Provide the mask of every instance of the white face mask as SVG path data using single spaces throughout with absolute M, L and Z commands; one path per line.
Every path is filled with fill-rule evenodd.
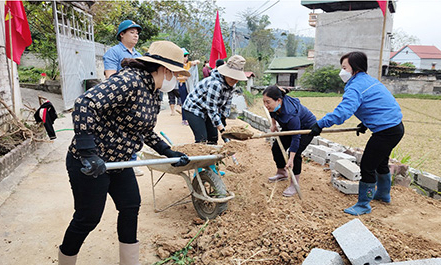
M 158 89 L 162 92 L 167 93 L 171 91 L 175 88 L 177 81 L 177 79 L 175 75 L 173 73 L 171 80 L 167 80 L 166 78 L 166 74 L 164 72 L 164 77 L 162 85 L 160 89 Z
M 345 84 L 352 76 L 352 73 L 349 72 L 343 69 L 342 68 L 339 74 L 340 77 Z

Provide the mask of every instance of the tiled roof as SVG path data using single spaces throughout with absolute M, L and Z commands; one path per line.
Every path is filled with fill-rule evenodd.
M 441 59 L 441 52 L 436 46 L 424 45 L 407 45 L 402 48 L 397 52 L 393 55 L 391 53 L 391 58 L 400 52 L 406 47 L 410 48 L 416 55 L 422 59 Z

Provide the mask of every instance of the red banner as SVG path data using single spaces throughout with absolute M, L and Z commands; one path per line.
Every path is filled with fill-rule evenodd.
M 21 55 L 24 51 L 26 47 L 32 44 L 32 40 L 28 22 L 24 7 L 22 1 L 5 1 L 5 23 L 6 53 L 7 57 L 11 59 L 18 64 L 20 64 Z M 13 56 L 11 56 L 11 46 L 12 48 L 12 52 Z
M 217 10 L 217 15 L 214 29 L 212 45 L 210 57 L 210 61 L 209 63 L 210 67 L 214 69 L 216 60 L 221 59 L 225 59 L 227 56 L 221 30 L 218 11 Z

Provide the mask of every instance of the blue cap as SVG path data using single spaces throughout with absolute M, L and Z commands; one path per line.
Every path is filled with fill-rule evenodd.
M 185 48 L 181 48 L 184 54 L 184 56 L 189 54 L 189 53 Z
M 140 32 L 142 29 L 142 27 L 134 22 L 135 21 L 129 20 L 123 20 L 125 21 L 121 22 L 118 28 L 117 39 L 120 40 L 120 33 L 130 28 L 138 28 Z

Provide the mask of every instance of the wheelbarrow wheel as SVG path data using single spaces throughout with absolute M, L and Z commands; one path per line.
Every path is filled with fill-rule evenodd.
M 209 197 L 216 198 L 222 198 L 226 197 L 227 192 L 226 187 L 219 175 L 210 170 L 202 170 L 199 174 L 204 186 L 206 193 Z M 192 200 L 194 207 L 198 214 L 200 218 L 205 219 L 214 219 L 220 214 L 227 209 L 227 203 L 218 203 L 205 201 L 192 196 Z M 202 193 L 200 186 L 196 177 L 192 180 L 192 185 L 195 192 L 199 194 L 203 194 Z

